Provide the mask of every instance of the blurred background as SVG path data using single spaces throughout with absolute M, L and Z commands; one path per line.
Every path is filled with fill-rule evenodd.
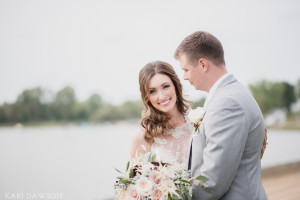
M 300 149 L 300 79 L 299 61 L 300 43 L 300 2 L 295 0 L 279 1 L 201 1 L 187 0 L 147 1 L 89 0 L 85 1 L 73 0 L 0 0 L 0 187 L 0 199 L 32 199 L 101 200 L 113 198 L 113 184 L 118 173 L 115 169 L 124 170 L 126 162 L 129 158 L 130 136 L 139 129 L 139 121 L 143 107 L 140 97 L 138 81 L 139 70 L 149 62 L 157 60 L 166 61 L 172 65 L 182 81 L 185 97 L 195 102 L 194 107 L 203 105 L 207 93 L 197 91 L 181 78 L 183 73 L 173 55 L 176 48 L 185 36 L 199 30 L 208 31 L 216 36 L 223 44 L 227 69 L 231 73 L 251 91 L 263 112 L 268 130 L 268 145 L 262 161 L 262 178 L 269 199 L 300 199 Z

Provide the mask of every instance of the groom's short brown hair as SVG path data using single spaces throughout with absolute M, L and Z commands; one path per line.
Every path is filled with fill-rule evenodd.
M 181 56 L 181 55 L 185 54 L 191 63 L 192 65 L 196 65 L 198 61 L 200 58 L 204 58 L 212 61 L 215 65 L 225 64 L 224 55 L 224 51 L 221 43 L 216 37 L 211 34 L 207 32 L 202 31 L 198 31 L 186 37 L 177 48 L 175 52 L 174 57 L 178 60 Z

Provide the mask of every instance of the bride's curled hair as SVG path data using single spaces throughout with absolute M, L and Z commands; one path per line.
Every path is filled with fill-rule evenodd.
M 160 61 L 156 61 L 146 64 L 141 70 L 139 74 L 139 82 L 141 95 L 142 99 L 145 109 L 142 116 L 141 125 L 145 130 L 145 134 L 144 137 L 147 142 L 152 142 L 154 137 L 157 137 L 163 134 L 166 128 L 174 128 L 174 125 L 170 122 L 170 118 L 171 118 L 168 114 L 161 111 L 155 108 L 151 103 L 149 99 L 150 92 L 149 89 L 149 83 L 151 78 L 156 74 L 162 74 L 168 76 L 171 80 L 175 88 L 177 99 L 176 103 L 178 110 L 181 114 L 185 115 L 188 109 L 189 102 L 183 98 L 182 91 L 182 85 L 179 79 L 172 66 L 165 62 Z

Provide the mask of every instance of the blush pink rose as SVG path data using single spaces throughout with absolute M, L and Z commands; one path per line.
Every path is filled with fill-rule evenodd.
M 130 185 L 127 189 L 127 190 L 126 194 L 129 199 L 132 200 L 139 200 L 139 196 L 137 191 L 133 185 Z
M 162 183 L 162 179 L 161 175 L 157 172 L 153 172 L 150 176 L 151 179 L 154 184 L 159 185 Z
M 148 179 L 143 177 L 144 178 L 139 179 L 136 183 L 136 189 L 138 192 L 139 193 L 142 195 L 147 195 L 151 193 L 153 187 L 153 183 L 149 180 Z
M 152 199 L 155 200 L 161 200 L 165 199 L 163 193 L 160 189 L 155 189 L 152 194 Z

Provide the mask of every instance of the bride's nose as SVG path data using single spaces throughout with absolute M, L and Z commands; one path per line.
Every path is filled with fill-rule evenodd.
M 160 101 L 163 100 L 165 100 L 166 96 L 165 92 L 161 90 L 158 92 L 158 97 Z

